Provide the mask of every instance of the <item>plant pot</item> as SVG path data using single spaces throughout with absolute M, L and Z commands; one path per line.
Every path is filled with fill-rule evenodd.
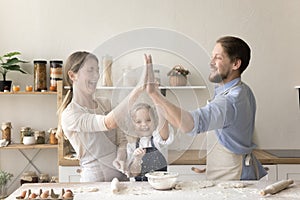
M 0 91 L 3 92 L 5 90 L 11 91 L 12 80 L 11 82 L 11 80 L 7 81 L 2 81 L 4 80 L 0 81 Z
M 187 82 L 187 77 L 182 75 L 177 75 L 173 76 L 169 76 L 169 82 L 170 86 L 186 86 Z
M 23 144 L 26 145 L 30 145 L 35 144 L 36 140 L 35 142 L 35 137 L 33 136 L 24 136 L 23 139 Z
M 7 189 L 6 185 L 0 185 L 0 199 L 8 197 L 7 196 Z

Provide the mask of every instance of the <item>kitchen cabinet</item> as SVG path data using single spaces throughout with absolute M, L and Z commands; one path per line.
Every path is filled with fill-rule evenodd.
M 277 165 L 278 175 L 278 180 L 287 179 L 300 180 L 300 164 L 279 164 Z
M 262 178 L 260 179 L 263 180 L 272 181 L 276 181 L 277 179 L 277 165 L 263 165 L 263 167 L 267 170 L 268 174 Z
M 59 182 L 62 183 L 76 182 L 80 182 L 80 171 L 81 171 L 79 166 L 59 166 Z

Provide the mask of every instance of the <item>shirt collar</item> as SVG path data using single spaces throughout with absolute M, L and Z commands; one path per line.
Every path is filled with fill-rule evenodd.
M 238 84 L 241 80 L 240 76 L 239 78 L 234 79 L 227 83 L 223 85 L 217 85 L 215 88 L 215 96 L 223 93 L 229 89 L 230 88 Z

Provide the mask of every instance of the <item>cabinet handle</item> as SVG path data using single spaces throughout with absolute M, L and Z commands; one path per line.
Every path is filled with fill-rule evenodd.
M 81 169 L 77 169 L 76 172 L 77 173 L 79 174 L 83 171 Z

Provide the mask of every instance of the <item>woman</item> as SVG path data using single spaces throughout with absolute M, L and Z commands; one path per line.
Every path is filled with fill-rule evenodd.
M 80 161 L 80 165 L 82 169 L 81 174 L 81 182 L 111 181 L 115 176 L 120 180 L 125 180 L 126 178 L 120 171 L 124 171 L 121 160 L 126 160 L 126 140 L 123 134 L 119 139 L 119 143 L 117 143 L 116 132 L 113 130 L 118 127 L 118 123 L 120 119 L 114 116 L 122 116 L 122 113 L 126 112 L 128 100 L 133 99 L 133 95 L 138 89 L 134 89 L 130 95 L 118 105 L 115 109 L 111 110 L 110 102 L 106 99 L 100 98 L 94 98 L 98 80 L 100 76 L 97 57 L 91 53 L 78 51 L 72 54 L 68 58 L 65 65 L 66 81 L 71 87 L 67 94 L 59 111 L 60 117 L 60 124 L 64 134 L 68 139 L 76 152 Z M 115 166 L 120 167 L 119 171 L 113 167 L 113 161 Z M 117 158 L 117 150 L 119 152 Z

